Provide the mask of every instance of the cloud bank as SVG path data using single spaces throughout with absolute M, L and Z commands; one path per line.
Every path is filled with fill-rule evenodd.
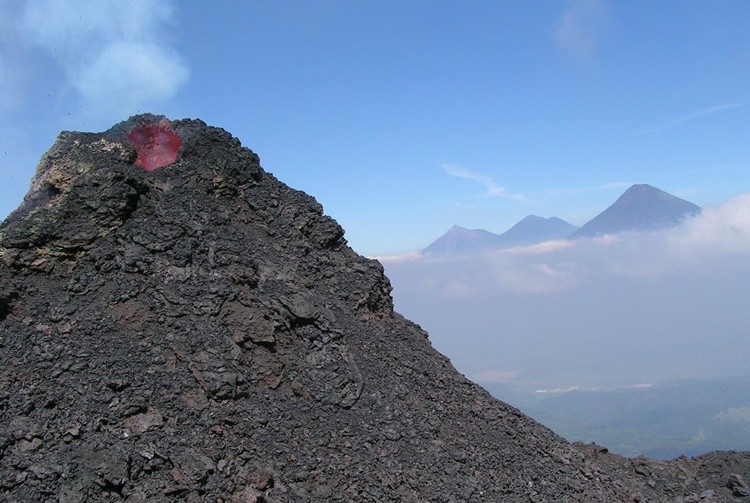
M 660 382 L 683 378 L 721 377 L 746 373 L 750 354 L 750 312 L 746 304 L 750 267 L 750 194 L 744 194 L 690 218 L 677 227 L 649 233 L 625 233 L 571 241 L 556 241 L 459 258 L 404 257 L 383 263 L 393 285 L 396 309 L 428 330 L 434 345 L 450 357 L 461 371 L 490 381 L 512 382 L 527 390 L 581 387 L 612 387 L 641 382 Z M 484 373 L 494 369 L 514 369 L 514 375 Z

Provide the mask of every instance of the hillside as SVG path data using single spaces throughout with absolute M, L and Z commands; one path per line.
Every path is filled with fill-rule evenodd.
M 8 501 L 162 502 L 441 501 L 571 502 L 696 501 L 709 492 L 713 501 L 733 501 L 743 488 L 750 464 L 746 455 L 721 454 L 724 465 L 694 459 L 668 464 L 629 460 L 568 442 L 464 378 L 431 346 L 425 332 L 393 311 L 390 286 L 379 263 L 359 256 L 347 246 L 343 230 L 312 197 L 287 187 L 262 169 L 257 156 L 224 131 L 195 120 L 172 121 L 143 114 L 102 133 L 62 133 L 41 162 L 24 203 L 0 227 L 0 499 Z

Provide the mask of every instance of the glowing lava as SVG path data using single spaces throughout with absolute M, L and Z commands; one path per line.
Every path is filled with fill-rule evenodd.
M 126 135 L 136 148 L 137 156 L 135 164 L 148 171 L 152 171 L 174 163 L 177 157 L 177 153 L 182 143 L 181 138 L 172 130 L 168 121 L 162 120 L 158 124 L 154 124 L 135 127 Z

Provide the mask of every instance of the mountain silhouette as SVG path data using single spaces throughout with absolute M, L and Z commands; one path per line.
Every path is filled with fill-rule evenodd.
M 677 225 L 685 218 L 699 212 L 701 207 L 646 184 L 636 184 L 627 189 L 614 203 L 575 232 L 571 237 L 590 237 L 627 231 L 648 231 Z
M 269 503 L 321 501 L 350 502 L 576 502 L 697 501 L 709 492 L 716 501 L 729 501 L 743 490 L 750 462 L 741 452 L 664 463 L 614 456 L 599 447 L 571 444 L 466 379 L 430 345 L 426 332 L 394 312 L 388 281 L 379 262 L 361 257 L 347 246 L 342 229 L 311 196 L 289 188 L 261 168 L 258 157 L 228 133 L 196 120 L 168 121 L 161 116 L 140 115 L 101 133 L 62 133 L 42 159 L 23 203 L 0 226 L 0 500 L 15 502 L 198 502 Z
M 488 250 L 530 245 L 546 241 L 558 239 L 565 239 L 578 229 L 578 228 L 559 218 L 555 217 L 545 218 L 533 215 L 529 215 L 522 219 L 507 231 L 501 234 L 497 234 L 481 229 L 468 229 L 455 225 L 447 232 L 424 249 L 423 253 L 430 255 L 462 255 Z
M 507 231 L 500 235 L 501 239 L 501 247 L 529 245 L 551 240 L 564 239 L 568 237 L 579 228 L 557 217 L 553 217 L 545 218 L 533 215 L 529 215 L 520 221 Z
M 469 229 L 456 225 L 454 225 L 444 234 L 424 249 L 422 253 L 434 255 L 459 255 L 481 251 L 496 247 L 500 236 L 491 232 L 480 229 Z

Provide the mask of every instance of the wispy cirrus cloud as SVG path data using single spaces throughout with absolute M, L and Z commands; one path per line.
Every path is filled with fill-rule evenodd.
M 652 133 L 667 129 L 673 126 L 687 122 L 703 117 L 731 110 L 750 106 L 750 100 L 746 100 L 707 107 L 696 111 L 654 127 L 646 129 L 640 131 L 640 133 Z
M 596 51 L 609 23 L 606 8 L 601 0 L 570 0 L 566 9 L 560 17 L 554 35 L 554 39 L 558 46 L 571 56 L 580 59 L 590 58 Z
M 475 171 L 469 170 L 454 164 L 443 164 L 441 166 L 444 172 L 449 175 L 455 177 L 470 180 L 476 182 L 485 187 L 487 196 L 498 197 L 503 197 L 514 200 L 521 201 L 526 200 L 526 195 L 515 193 L 509 193 L 505 187 L 500 185 L 491 177 Z

